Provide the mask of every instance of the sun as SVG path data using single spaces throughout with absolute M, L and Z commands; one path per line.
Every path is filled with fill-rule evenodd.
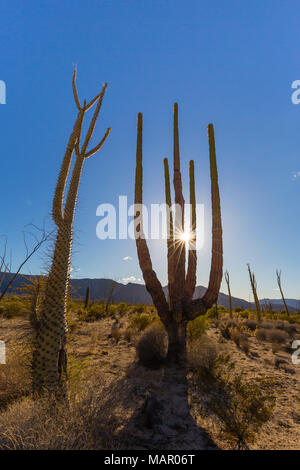
M 191 241 L 192 235 L 190 231 L 185 231 L 180 234 L 180 240 L 185 243 L 187 244 L 188 243 Z

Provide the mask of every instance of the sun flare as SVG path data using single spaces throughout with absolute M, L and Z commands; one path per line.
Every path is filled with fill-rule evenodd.
M 191 232 L 187 231 L 183 231 L 185 232 L 182 232 L 180 236 L 180 240 L 185 243 L 189 243 L 191 240 L 192 235 Z

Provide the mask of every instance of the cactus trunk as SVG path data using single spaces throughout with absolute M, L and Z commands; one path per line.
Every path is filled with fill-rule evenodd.
M 169 236 L 167 241 L 168 273 L 168 288 L 169 298 L 167 302 L 164 292 L 153 268 L 150 255 L 143 231 L 142 202 L 143 177 L 142 156 L 142 129 L 143 121 L 142 114 L 138 113 L 137 126 L 137 141 L 135 187 L 135 236 L 139 262 L 147 290 L 151 295 L 159 316 L 167 331 L 169 340 L 168 360 L 178 362 L 186 358 L 186 328 L 188 321 L 205 314 L 208 309 L 216 302 L 222 278 L 222 263 L 223 259 L 221 214 L 214 137 L 214 131 L 211 123 L 208 127 L 212 204 L 212 257 L 209 284 L 206 292 L 203 298 L 192 300 L 196 283 L 196 211 L 194 161 L 190 161 L 190 203 L 192 208 L 190 225 L 191 237 L 189 248 L 187 274 L 185 274 L 186 248 L 185 243 L 182 239 L 184 228 L 184 200 L 182 192 L 182 184 L 180 168 L 178 118 L 178 106 L 175 102 L 174 109 L 174 176 L 173 180 L 175 196 L 175 220 L 173 226 L 173 217 L 171 211 L 171 192 L 168 160 L 164 158 L 165 195 L 167 214 L 168 232 Z

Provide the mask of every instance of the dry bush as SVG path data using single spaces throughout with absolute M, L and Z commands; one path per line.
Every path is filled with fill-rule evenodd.
M 215 344 L 204 334 L 201 338 L 194 341 L 188 344 L 187 353 L 188 365 L 191 370 L 205 380 L 212 376 L 215 367 L 218 354 L 217 348 Z
M 267 329 L 273 329 L 274 327 L 274 323 L 270 321 L 266 322 L 262 322 L 260 325 L 260 328 Z
M 230 331 L 231 328 L 236 328 L 238 327 L 238 323 L 234 320 L 230 319 L 225 319 L 227 320 L 222 320 L 219 325 L 219 327 L 222 337 L 226 339 L 230 339 L 231 338 Z
M 140 361 L 143 365 L 148 366 L 153 366 L 161 364 L 165 359 L 167 355 L 168 341 L 167 334 L 165 330 L 161 325 L 157 324 L 153 324 L 146 329 L 138 341 L 136 347 L 137 354 Z
M 240 342 L 240 346 L 243 351 L 244 351 L 246 355 L 248 355 L 250 350 L 250 345 L 249 341 L 247 337 L 243 337 Z
M 150 325 L 155 322 L 161 323 L 159 318 L 156 314 L 150 313 L 140 313 L 129 319 L 129 326 L 138 330 L 139 331 L 141 331 L 145 329 Z
M 258 328 L 257 330 L 256 328 L 255 335 L 258 341 L 266 341 L 267 339 L 267 333 L 265 329 L 263 328 Z
M 113 439 L 113 431 L 116 426 L 114 419 L 114 411 L 117 406 L 117 394 L 113 395 L 111 390 L 107 392 L 99 380 L 92 382 L 85 382 L 84 387 L 70 403 L 68 407 L 58 402 L 54 403 L 49 397 L 34 401 L 28 397 L 16 402 L 8 407 L 6 411 L 0 414 L 0 449 L 19 450 L 81 450 L 114 448 Z
M 243 339 L 243 335 L 241 333 L 238 328 L 234 327 L 230 328 L 229 329 L 230 339 L 233 340 L 236 345 L 239 346 L 242 339 Z
M 124 339 L 129 342 L 131 342 L 136 333 L 136 330 L 134 328 L 128 327 L 124 332 Z
M 11 347 L 8 342 L 7 349 L 7 353 L 6 364 L 0 364 L 0 408 L 4 407 L 12 401 L 29 394 L 31 390 L 31 358 L 29 349 L 26 345 Z
M 257 326 L 258 325 L 256 321 L 252 320 L 246 320 L 244 323 L 249 330 L 254 331 L 256 330 Z
M 201 409 L 201 414 L 208 416 L 214 415 L 220 427 L 220 433 L 223 438 L 225 437 L 233 447 L 240 449 L 244 449 L 248 448 L 248 444 L 254 441 L 255 437 L 262 425 L 270 419 L 275 405 L 274 382 L 266 377 L 256 377 L 255 379 L 245 380 L 244 374 L 236 371 L 234 363 L 230 359 L 230 355 L 217 355 L 214 366 L 208 379 L 199 381 L 199 386 L 202 388 L 200 396 L 204 397 L 204 405 Z
M 267 338 L 270 342 L 278 344 L 284 344 L 288 339 L 288 334 L 284 331 L 279 330 L 275 329 L 271 329 L 267 331 Z
M 117 344 L 122 336 L 122 332 L 121 328 L 118 328 L 112 327 L 111 332 L 112 337 L 115 341 Z

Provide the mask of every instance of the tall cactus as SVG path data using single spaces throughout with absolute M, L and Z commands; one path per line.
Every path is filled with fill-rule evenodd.
M 280 291 L 284 306 L 286 314 L 289 315 L 289 311 L 288 308 L 283 292 L 281 284 L 281 270 L 276 270 L 277 281 L 278 285 Z
M 92 149 L 88 151 L 88 145 L 93 134 L 107 85 L 103 85 L 101 92 L 87 104 L 85 100 L 81 106 L 78 96 L 76 85 L 76 70 L 75 68 L 72 81 L 74 98 L 78 111 L 76 120 L 66 150 L 62 163 L 53 200 L 52 216 L 57 228 L 57 233 L 52 262 L 46 285 L 44 297 L 40 313 L 40 326 L 37 338 L 37 348 L 34 356 L 33 373 L 34 378 L 33 385 L 34 391 L 39 393 L 46 389 L 52 391 L 65 391 L 66 363 L 66 334 L 67 330 L 66 315 L 66 302 L 68 293 L 70 270 L 70 263 L 73 235 L 73 223 L 78 192 L 82 170 L 85 160 L 97 153 L 101 148 L 110 133 L 110 128 L 108 128 L 102 140 Z M 95 103 L 96 105 L 86 136 L 80 149 L 82 128 L 85 114 Z M 65 198 L 66 188 L 74 151 L 76 155 L 75 162 L 68 190 Z
M 226 270 L 224 275 L 227 286 L 228 291 L 229 305 L 229 313 L 231 319 L 233 317 L 232 304 L 232 299 L 230 285 L 230 279 L 228 270 Z
M 85 301 L 84 308 L 87 309 L 89 305 L 90 299 L 90 286 L 87 286 L 86 290 Z
M 179 361 L 185 358 L 186 346 L 186 326 L 188 321 L 205 314 L 212 305 L 216 303 L 222 278 L 223 253 L 222 244 L 222 232 L 220 200 L 213 125 L 209 123 L 208 128 L 212 207 L 212 255 L 209 285 L 203 297 L 193 300 L 196 282 L 196 209 L 194 162 L 190 161 L 189 168 L 190 186 L 191 221 L 187 273 L 186 269 L 186 247 L 182 237 L 184 230 L 184 202 L 180 166 L 178 116 L 178 104 L 174 103 L 174 131 L 173 135 L 174 145 L 174 174 L 173 181 L 175 196 L 175 218 L 174 222 L 171 210 L 171 192 L 168 159 L 164 159 L 165 192 L 166 198 L 168 229 L 167 251 L 168 267 L 168 289 L 169 295 L 167 300 L 161 285 L 152 266 L 151 258 L 143 232 L 143 223 L 141 206 L 143 201 L 142 135 L 143 117 L 139 112 L 137 119 L 137 139 L 136 162 L 135 191 L 135 234 L 138 257 L 146 287 L 151 296 L 158 313 L 167 331 L 169 340 L 168 358 L 172 361 Z
M 257 283 L 255 277 L 254 272 L 251 271 L 250 264 L 247 264 L 249 274 L 250 282 L 253 294 L 256 312 L 258 322 L 259 321 L 261 321 L 261 311 L 260 304 L 257 293 Z

